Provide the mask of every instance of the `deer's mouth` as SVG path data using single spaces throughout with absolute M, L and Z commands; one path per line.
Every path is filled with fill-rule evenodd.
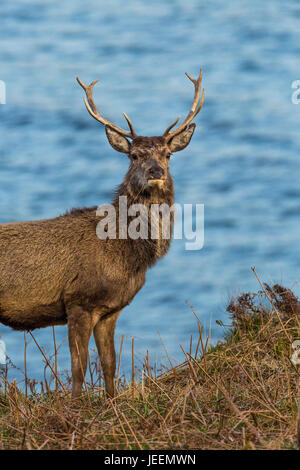
M 160 188 L 164 185 L 165 181 L 165 179 L 148 179 L 148 186 L 151 187 L 156 187 Z

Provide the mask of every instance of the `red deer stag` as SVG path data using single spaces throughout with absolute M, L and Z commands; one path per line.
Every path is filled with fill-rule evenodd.
M 167 253 L 171 239 L 171 235 L 166 240 L 159 236 L 154 239 L 135 239 L 123 237 L 100 239 L 95 232 L 99 221 L 95 207 L 72 210 L 53 219 L 25 222 L 0 224 L 0 322 L 17 330 L 31 330 L 52 325 L 68 324 L 68 334 L 72 371 L 72 397 L 80 396 L 86 370 L 89 339 L 93 331 L 103 371 L 107 396 L 114 397 L 115 352 L 114 345 L 114 329 L 120 311 L 129 304 L 145 282 L 145 274 L 148 268 Z M 169 160 L 172 153 L 182 150 L 188 145 L 195 129 L 195 124 L 191 122 L 199 112 L 203 104 L 205 94 L 201 90 L 202 71 L 196 80 L 187 75 L 195 87 L 193 103 L 187 116 L 180 126 L 171 131 L 178 122 L 179 118 L 168 127 L 162 136 L 146 137 L 137 135 L 129 118 L 124 114 L 130 130 L 126 131 L 107 120 L 97 110 L 92 94 L 96 80 L 87 86 L 77 78 L 86 95 L 85 104 L 89 113 L 104 126 L 108 140 L 113 148 L 129 157 L 129 168 L 123 182 L 119 187 L 112 203 L 116 211 L 116 221 L 119 215 L 118 201 L 120 196 L 127 196 L 127 206 L 137 202 L 150 209 L 151 203 L 173 205 L 174 196 L 173 182 L 169 172 Z

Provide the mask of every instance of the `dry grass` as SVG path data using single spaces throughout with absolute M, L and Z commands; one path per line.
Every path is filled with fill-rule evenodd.
M 91 366 L 83 395 L 76 403 L 70 399 L 70 384 L 68 380 L 63 383 L 57 377 L 55 390 L 50 391 L 48 383 L 44 382 L 44 394 L 21 393 L 14 383 L 9 383 L 2 377 L 2 394 L 0 398 L 0 449 L 207 449 L 297 449 L 297 391 L 299 371 L 291 361 L 293 351 L 292 342 L 299 337 L 300 303 L 290 290 L 277 285 L 271 287 L 261 283 L 261 291 L 255 294 L 245 294 L 231 301 L 227 309 L 232 318 L 232 327 L 225 330 L 224 340 L 211 349 L 205 345 L 200 324 L 196 357 L 185 351 L 186 363 L 154 378 L 147 356 L 140 372 L 132 375 L 136 382 L 125 386 L 118 380 L 119 394 L 113 401 L 104 398 L 103 388 L 99 386 Z M 54 359 L 50 365 L 55 377 L 56 365 Z

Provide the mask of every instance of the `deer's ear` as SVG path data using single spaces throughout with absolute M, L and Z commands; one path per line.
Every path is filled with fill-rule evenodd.
M 123 136 L 119 133 L 108 126 L 106 124 L 105 128 L 106 134 L 109 142 L 114 149 L 120 152 L 127 154 L 129 154 L 130 150 L 130 142 Z
M 173 137 L 168 144 L 169 147 L 172 153 L 175 152 L 182 150 L 189 144 L 195 129 L 196 125 L 195 123 L 192 123 L 185 129 L 178 134 Z

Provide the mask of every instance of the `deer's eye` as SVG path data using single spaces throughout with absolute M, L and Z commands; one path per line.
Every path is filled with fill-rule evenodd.
M 172 154 L 170 153 L 168 153 L 166 157 L 167 159 L 171 159 L 170 158 Z
M 138 157 L 137 154 L 132 154 L 131 156 L 133 160 L 137 160 Z

